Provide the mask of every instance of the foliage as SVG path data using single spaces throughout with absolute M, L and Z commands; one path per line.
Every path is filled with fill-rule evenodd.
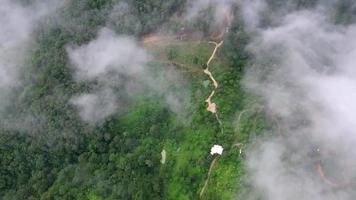
M 105 24 L 114 27 L 117 32 L 140 36 L 154 31 L 176 12 L 184 10 L 185 1 L 170 0 L 132 1 L 106 0 L 81 0 L 72 2 L 63 9 L 61 19 L 52 25 L 44 25 L 37 30 L 36 43 L 31 51 L 31 56 L 28 60 L 29 67 L 21 73 L 25 84 L 14 93 L 13 107 L 9 110 L 13 118 L 22 118 L 29 115 L 36 116 L 36 129 L 26 130 L 0 130 L 0 196 L 4 199 L 87 199 L 91 200 L 108 199 L 197 199 L 205 180 L 213 157 L 209 153 L 210 147 L 217 142 L 225 147 L 225 152 L 218 160 L 211 177 L 205 199 L 229 199 L 245 187 L 242 178 L 245 172 L 243 158 L 239 153 L 239 148 L 233 147 L 233 142 L 249 143 L 256 136 L 266 129 L 264 116 L 256 111 L 256 106 L 251 101 L 251 96 L 244 91 L 240 83 L 243 71 L 249 57 L 244 49 L 248 39 L 240 21 L 235 21 L 221 51 L 211 67 L 220 85 L 213 100 L 217 103 L 224 130 L 222 134 L 214 115 L 206 111 L 205 99 L 210 93 L 212 85 L 204 86 L 203 82 L 209 79 L 201 72 L 214 47 L 205 40 L 199 41 L 177 41 L 151 49 L 147 48 L 154 56 L 154 61 L 164 66 L 174 64 L 178 70 L 184 71 L 192 87 L 190 92 L 192 104 L 195 109 L 191 114 L 192 121 L 188 124 L 182 123 L 175 114 L 159 103 L 160 96 L 155 94 L 140 94 L 136 101 L 128 103 L 127 113 L 114 115 L 101 124 L 95 126 L 91 126 L 81 121 L 76 111 L 68 102 L 71 95 L 91 90 L 87 84 L 75 82 L 72 77 L 65 48 L 69 44 L 84 44 L 94 38 L 99 28 Z M 110 10 L 120 2 L 126 3 L 130 10 L 129 15 L 110 16 Z M 238 114 L 248 108 L 254 111 L 239 121 L 236 121 Z M 167 160 L 165 164 L 160 163 L 160 152 L 164 149 L 167 153 Z M 198 30 L 208 31 L 208 24 L 200 23 Z M 234 132 L 239 125 L 238 135 Z M 111 21 L 105 21 L 109 17 Z

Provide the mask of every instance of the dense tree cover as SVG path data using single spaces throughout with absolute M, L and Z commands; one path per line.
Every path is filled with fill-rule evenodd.
M 68 44 L 85 44 L 96 36 L 98 29 L 106 24 L 118 32 L 139 36 L 153 32 L 162 25 L 170 22 L 170 16 L 183 10 L 185 1 L 147 0 L 124 1 L 114 0 L 79 0 L 71 2 L 62 9 L 59 15 L 44 22 L 36 32 L 36 43 L 32 48 L 27 67 L 22 74 L 25 85 L 15 91 L 13 97 L 13 106 L 8 108 L 9 118 L 23 118 L 27 116 L 35 116 L 32 122 L 34 128 L 14 130 L 0 130 L 0 198 L 5 199 L 187 199 L 197 199 L 206 177 L 213 157 L 208 153 L 212 144 L 219 143 L 225 147 L 225 154 L 219 158 L 205 195 L 205 199 L 227 199 L 245 188 L 243 180 L 244 173 L 243 158 L 239 153 L 239 149 L 233 146 L 233 142 L 248 143 L 257 134 L 266 129 L 264 117 L 252 102 L 251 96 L 244 92 L 240 83 L 243 70 L 248 60 L 248 54 L 243 51 L 248 39 L 240 21 L 235 20 L 227 37 L 226 44 L 218 55 L 219 59 L 213 64 L 212 69 L 221 85 L 214 100 L 218 103 L 224 128 L 224 134 L 220 130 L 220 126 L 213 115 L 207 112 L 204 100 L 209 94 L 211 85 L 201 84 L 208 77 L 198 73 L 185 73 L 189 82 L 192 86 L 191 94 L 194 111 L 188 124 L 182 123 L 177 116 L 157 101 L 158 95 L 144 94 L 134 102 L 128 103 L 129 108 L 126 112 L 112 116 L 102 123 L 94 127 L 81 121 L 75 109 L 67 101 L 74 94 L 91 90 L 87 83 L 75 82 L 72 77 L 65 48 Z M 202 68 L 213 48 L 203 42 L 198 43 L 188 42 L 169 46 L 170 51 L 162 53 L 171 64 L 184 65 Z M 209 31 L 208 23 L 199 23 L 199 18 L 196 23 L 186 25 L 192 29 L 197 23 L 202 27 L 195 27 L 200 30 Z M 160 163 L 162 149 L 167 150 L 167 160 L 165 164 Z M 238 117 L 245 108 L 250 108 L 251 112 Z M 124 9 L 124 13 L 109 13 L 114 9 Z M 130 9 L 125 13 L 125 6 Z

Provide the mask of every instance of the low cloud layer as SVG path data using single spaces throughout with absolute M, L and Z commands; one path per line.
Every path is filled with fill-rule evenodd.
M 1 16 L 0 21 L 1 25 L 0 30 L 0 89 L 6 91 L 19 84 L 18 75 L 18 70 L 22 67 L 26 53 L 26 50 L 29 44 L 31 39 L 31 35 L 37 23 L 46 13 L 43 9 L 42 5 L 37 5 L 26 6 L 22 5 L 18 2 L 9 0 L 3 0 L 0 5 L 0 10 Z M 1 99 L 5 98 L 2 94 Z
M 263 98 L 268 116 L 278 122 L 279 130 L 272 138 L 260 142 L 250 153 L 248 157 L 248 164 L 251 175 L 251 183 L 264 199 L 281 200 L 314 199 L 312 200 L 354 199 L 356 183 L 356 134 L 355 130 L 356 106 L 356 70 L 355 66 L 356 46 L 356 24 L 342 25 L 334 24 L 333 16 L 327 15 L 325 10 L 331 10 L 332 1 L 325 4 L 320 4 L 312 8 L 293 10 L 285 16 L 278 16 L 278 12 L 272 13 L 264 0 L 256 0 L 243 3 L 245 22 L 250 28 L 251 42 L 248 48 L 254 58 L 245 78 L 246 87 Z M 258 13 L 269 13 L 269 22 L 262 23 L 263 18 Z M 250 199 L 258 198 L 254 195 L 249 194 Z M 280 12 L 287 8 L 282 6 Z
M 118 108 L 118 104 L 115 96 L 113 95 L 113 91 L 109 90 L 106 90 L 102 91 L 98 91 L 97 93 L 93 93 L 83 94 L 72 98 L 70 102 L 71 103 L 77 107 L 78 107 L 80 116 L 83 120 L 91 123 L 95 123 L 95 122 L 104 120 L 106 117 L 116 112 Z
M 16 121 L 20 119 L 8 119 L 4 116 L 8 114 L 6 109 L 11 103 L 10 98 L 14 89 L 22 85 L 21 84 L 20 73 L 26 70 L 26 66 L 25 62 L 29 55 L 29 50 L 33 43 L 33 33 L 39 26 L 41 21 L 50 15 L 49 14 L 53 15 L 54 11 L 62 6 L 66 1 L 49 0 L 47 1 L 33 1 L 25 3 L 15 0 L 2 0 L 0 4 L 0 15 L 1 13 L 0 22 L 1 26 L 0 27 L 0 114 L 1 120 L 0 125 L 5 128 L 22 127 L 26 127 L 27 125 L 32 123 L 33 119 L 30 115 L 23 118 L 21 124 Z
M 78 80 L 84 80 L 91 81 L 99 79 L 107 80 L 112 73 L 117 74 L 126 74 L 130 76 L 141 75 L 144 70 L 144 66 L 150 59 L 149 55 L 142 49 L 138 45 L 133 38 L 126 36 L 119 36 L 109 29 L 103 28 L 99 33 L 97 38 L 86 45 L 75 48 L 67 48 L 71 61 L 75 67 L 75 78 Z
M 138 43 L 135 39 L 124 35 L 118 35 L 110 29 L 104 28 L 99 31 L 97 38 L 85 45 L 77 47 L 68 47 L 67 51 L 74 70 L 74 78 L 78 81 L 83 81 L 93 86 L 93 91 L 89 93 L 83 94 L 73 97 L 70 102 L 78 108 L 81 117 L 85 122 L 94 123 L 100 122 L 107 117 L 119 111 L 122 106 L 126 106 L 120 102 L 120 97 L 134 98 L 136 93 L 145 89 L 151 90 L 164 97 L 166 105 L 174 112 L 178 113 L 182 112 L 182 106 L 188 102 L 186 93 L 173 93 L 169 91 L 169 85 L 179 83 L 179 76 L 176 72 L 165 69 L 159 73 L 155 73 L 150 69 L 149 64 L 151 57 Z
M 42 19 L 59 7 L 63 4 L 56 2 L 58 1 L 37 2 L 27 5 L 21 4 L 19 1 L 3 0 L 0 5 L 0 10 L 1 16 L 0 21 L 1 25 L 0 30 L 0 88 L 4 88 L 16 86 L 19 82 L 18 77 L 18 71 L 24 64 L 24 59 L 32 38 L 32 33 L 40 21 Z
M 99 122 L 111 115 L 117 112 L 118 104 L 119 104 L 117 95 L 115 95 L 113 89 L 118 86 L 125 90 L 130 88 L 130 80 L 145 76 L 145 66 L 150 59 L 149 55 L 142 49 L 138 45 L 133 38 L 117 35 L 111 30 L 105 28 L 100 30 L 96 39 L 85 45 L 77 47 L 68 47 L 67 50 L 71 62 L 74 68 L 74 77 L 77 81 L 96 82 L 96 91 L 78 96 L 72 98 L 71 103 L 78 107 L 81 118 L 85 121 L 93 123 Z

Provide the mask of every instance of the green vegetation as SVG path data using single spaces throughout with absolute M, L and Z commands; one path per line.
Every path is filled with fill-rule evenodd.
M 191 87 L 190 93 L 192 108 L 189 123 L 184 123 L 173 113 L 157 101 L 161 97 L 153 92 L 138 95 L 135 101 L 127 103 L 128 111 L 110 117 L 104 122 L 94 127 L 81 121 L 75 109 L 67 101 L 74 94 L 91 90 L 90 86 L 85 83 L 75 82 L 72 77 L 65 48 L 67 44 L 84 44 L 94 38 L 98 29 L 105 24 L 109 11 L 119 1 L 109 0 L 80 0 L 73 1 L 63 9 L 63 23 L 45 26 L 37 31 L 36 45 L 32 49 L 28 63 L 29 67 L 23 73 L 24 87 L 17 90 L 14 94 L 13 100 L 14 106 L 8 109 L 13 119 L 28 115 L 39 117 L 35 121 L 38 128 L 27 130 L 0 130 L 0 196 L 4 199 L 87 199 L 91 200 L 112 199 L 197 199 L 207 177 L 210 164 L 214 157 L 209 154 L 211 146 L 217 143 L 224 146 L 224 154 L 219 158 L 213 170 L 204 199 L 230 199 L 247 187 L 244 182 L 244 160 L 234 142 L 242 143 L 246 149 L 255 136 L 267 129 L 264 116 L 251 96 L 244 91 L 241 82 L 243 70 L 248 61 L 248 55 L 243 51 L 248 39 L 239 21 L 235 20 L 230 32 L 226 37 L 226 41 L 213 63 L 211 69 L 220 85 L 213 100 L 217 103 L 220 117 L 223 123 L 224 133 L 220 132 L 220 126 L 213 115 L 207 112 L 205 100 L 212 90 L 208 77 L 201 72 L 213 49 L 212 45 L 208 44 L 208 38 L 204 38 L 200 41 L 182 41 L 176 40 L 162 44 L 144 46 L 154 57 L 151 65 L 157 65 L 157 69 L 173 65 L 185 78 Z M 131 11 L 129 16 L 122 16 L 109 22 L 118 32 L 141 36 L 153 31 L 163 24 L 176 12 L 183 10 L 185 1 L 175 1 L 158 0 L 144 1 L 127 1 Z M 167 153 L 166 164 L 160 164 L 160 153 L 164 148 Z M 239 120 L 239 113 L 249 109 Z

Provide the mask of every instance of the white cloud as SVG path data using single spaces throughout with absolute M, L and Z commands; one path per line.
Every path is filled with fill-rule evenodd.
M 78 96 L 74 96 L 70 101 L 72 104 L 78 107 L 80 116 L 85 121 L 92 123 L 98 122 L 104 120 L 106 117 L 111 115 L 117 112 L 118 106 L 117 100 L 112 91 L 108 89 L 109 90 L 99 91 L 96 93 L 82 94 Z
M 132 76 L 137 74 L 139 75 L 143 75 L 145 65 L 150 59 L 149 55 L 142 49 L 138 45 L 134 39 L 127 36 L 118 36 L 112 31 L 104 27 L 99 33 L 97 38 L 89 43 L 89 44 L 78 47 L 70 47 L 67 49 L 71 61 L 75 67 L 75 77 L 79 80 L 95 80 L 101 77 L 109 75 L 111 73 L 123 73 Z
M 154 69 L 147 64 L 151 61 L 151 57 L 133 38 L 123 35 L 118 35 L 109 29 L 104 28 L 99 31 L 97 38 L 85 45 L 73 47 L 68 47 L 67 50 L 74 72 L 74 76 L 77 81 L 82 81 L 94 83 L 96 89 L 90 93 L 77 96 L 72 99 L 71 103 L 78 107 L 80 115 L 85 122 L 96 123 L 101 121 L 106 117 L 119 111 L 121 105 L 119 101 L 120 96 L 127 98 L 135 98 L 137 92 L 148 89 L 157 92 L 159 96 L 163 96 L 164 101 L 163 103 L 180 117 L 184 106 L 188 101 L 188 97 L 187 93 L 182 91 L 176 92 L 170 91 L 170 87 L 173 85 L 179 86 L 181 80 L 177 72 L 168 68 L 158 71 Z M 102 100 L 101 91 L 105 91 L 106 106 L 96 103 Z M 118 109 L 111 109 L 114 107 Z
M 254 57 L 253 64 L 249 68 L 245 78 L 245 86 L 263 98 L 270 115 L 277 119 L 283 136 L 278 135 L 262 142 L 249 153 L 248 165 L 250 169 L 253 184 L 265 199 L 277 200 L 312 199 L 320 200 L 343 199 L 353 199 L 356 193 L 352 189 L 356 176 L 356 151 L 354 147 L 356 143 L 355 120 L 356 106 L 356 74 L 355 61 L 356 37 L 355 39 L 356 23 L 346 26 L 333 24 L 325 14 L 325 4 L 309 10 L 290 11 L 288 15 L 282 17 L 275 13 L 269 12 L 272 25 L 264 24 L 265 28 L 261 28 L 258 16 L 245 15 L 246 23 L 252 20 L 255 24 L 251 26 L 250 33 L 253 37 L 248 49 Z M 264 1 L 258 2 L 254 1 L 252 7 L 258 11 L 269 8 L 263 7 L 254 8 L 253 5 L 265 5 Z M 325 177 L 316 169 L 321 160 Z M 336 186 L 329 185 L 326 179 L 330 179 Z M 246 1 L 244 7 L 249 8 L 249 2 Z
M 11 99 L 14 89 L 22 85 L 22 81 L 19 74 L 26 71 L 26 64 L 25 63 L 29 57 L 29 51 L 34 42 L 34 32 L 40 25 L 43 20 L 51 14 L 51 15 L 59 8 L 64 5 L 65 1 L 50 0 L 45 2 L 41 1 L 33 1 L 30 3 L 20 3 L 20 1 L 8 0 L 1 0 L 0 7 L 0 90 L 0 115 L 1 119 L 0 124 L 2 127 L 11 129 L 16 127 L 16 129 L 30 127 L 32 130 L 36 121 L 34 116 L 23 116 L 23 119 L 10 119 L 5 116 L 14 114 L 8 112 L 7 108 L 12 104 Z M 41 122 L 43 119 L 38 116 L 36 118 L 41 118 Z

